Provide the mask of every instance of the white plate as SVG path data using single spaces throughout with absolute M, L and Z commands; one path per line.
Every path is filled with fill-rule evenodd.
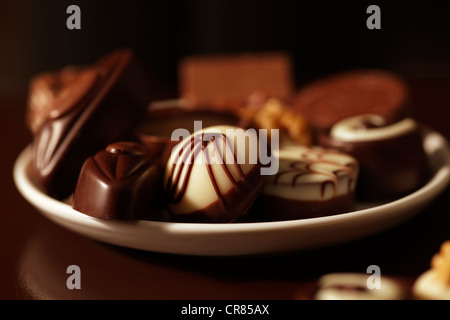
M 218 256 L 233 256 L 277 253 L 322 247 L 354 240 L 377 233 L 400 223 L 418 213 L 445 189 L 450 181 L 450 152 L 447 140 L 436 132 L 429 130 L 424 139 L 424 145 L 433 174 L 429 182 L 417 191 L 393 202 L 372 205 L 363 209 L 338 215 L 300 220 L 273 222 L 223 224 L 201 223 L 175 223 L 148 221 L 123 222 L 97 219 L 73 210 L 68 204 L 56 200 L 44 194 L 31 180 L 27 169 L 31 159 L 30 147 L 26 148 L 17 158 L 13 172 L 16 185 L 21 194 L 46 217 L 70 230 L 106 243 L 137 249 L 175 254 Z

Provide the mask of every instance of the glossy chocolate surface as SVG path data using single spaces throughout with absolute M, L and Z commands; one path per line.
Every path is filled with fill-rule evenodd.
M 345 72 L 328 76 L 307 85 L 300 89 L 294 98 L 293 105 L 294 109 L 301 113 L 310 123 L 314 129 L 318 131 L 330 128 L 333 124 L 342 119 L 360 114 L 374 113 L 382 116 L 389 121 L 394 121 L 408 112 L 409 104 L 409 88 L 403 79 L 397 75 L 388 71 L 373 69 L 359 70 Z
M 94 156 L 88 158 L 82 167 L 76 188 L 74 193 L 72 206 L 76 210 L 94 217 L 108 219 L 151 219 L 157 217 L 162 206 L 161 196 L 162 180 L 162 168 L 158 165 L 151 163 L 147 158 L 140 144 L 133 142 L 117 142 L 100 151 Z
M 115 141 L 126 139 L 135 125 L 144 115 L 150 99 L 146 76 L 137 64 L 131 51 L 127 50 L 117 50 L 107 55 L 91 66 L 85 67 L 75 75 L 71 81 L 61 81 L 59 91 L 53 98 L 51 107 L 43 117 L 45 120 L 34 134 L 33 147 L 33 174 L 48 195 L 61 199 L 68 197 L 73 191 L 82 165 L 88 156 L 95 154 L 98 150 Z

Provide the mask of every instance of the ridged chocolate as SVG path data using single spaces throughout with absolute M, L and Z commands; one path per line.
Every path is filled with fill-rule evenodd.
M 89 157 L 85 162 L 81 170 L 73 198 L 72 206 L 76 210 L 91 216 L 99 218 L 128 220 L 133 219 L 157 219 L 162 206 L 161 194 L 162 186 L 162 168 L 157 164 L 150 162 L 146 156 L 140 144 L 133 142 L 117 142 L 100 151 L 94 156 Z

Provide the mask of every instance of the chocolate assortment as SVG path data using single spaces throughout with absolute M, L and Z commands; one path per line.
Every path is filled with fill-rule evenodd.
M 72 66 L 38 75 L 31 80 L 26 123 L 33 136 L 32 176 L 43 191 L 56 199 L 69 201 L 75 210 L 100 219 L 136 220 L 140 219 L 203 223 L 226 223 L 275 221 L 312 218 L 345 213 L 354 210 L 357 201 L 394 199 L 415 190 L 425 183 L 428 175 L 425 153 L 422 148 L 421 127 L 409 114 L 410 99 L 406 83 L 400 76 L 381 70 L 359 70 L 333 75 L 301 87 L 296 92 L 290 75 L 291 61 L 285 54 L 194 57 L 180 61 L 180 99 L 163 103 L 152 100 L 152 89 L 143 70 L 129 49 L 113 51 L 90 66 Z M 261 155 L 264 150 L 269 150 L 273 173 Z

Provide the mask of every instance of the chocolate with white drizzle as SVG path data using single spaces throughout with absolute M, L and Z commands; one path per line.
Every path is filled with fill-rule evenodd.
M 164 186 L 167 202 L 167 207 L 173 221 L 190 222 L 232 222 L 244 214 L 253 203 L 262 185 L 262 179 L 260 172 L 259 159 L 254 164 L 251 160 L 251 150 L 249 144 L 240 144 L 236 140 L 245 139 L 246 133 L 242 129 L 232 126 L 212 126 L 196 132 L 181 141 L 174 149 L 167 163 L 164 181 Z M 233 142 L 227 130 L 236 130 Z M 252 140 L 257 142 L 256 132 Z
M 352 210 L 354 205 L 354 192 L 358 175 L 358 162 L 352 157 L 342 153 L 331 151 L 318 147 L 292 146 L 281 148 L 274 156 L 279 158 L 279 171 L 274 175 L 264 177 L 264 184 L 260 195 L 255 206 L 255 218 L 267 221 L 296 219 L 317 217 L 341 213 Z
M 319 144 L 324 147 L 331 148 L 350 154 L 360 162 L 360 174 L 357 192 L 357 197 L 361 200 L 385 200 L 398 197 L 413 191 L 424 183 L 428 175 L 428 166 L 422 143 L 421 127 L 413 118 L 407 118 L 394 122 L 387 122 L 383 117 L 373 114 L 365 114 L 344 119 L 336 123 L 327 134 L 320 137 Z

